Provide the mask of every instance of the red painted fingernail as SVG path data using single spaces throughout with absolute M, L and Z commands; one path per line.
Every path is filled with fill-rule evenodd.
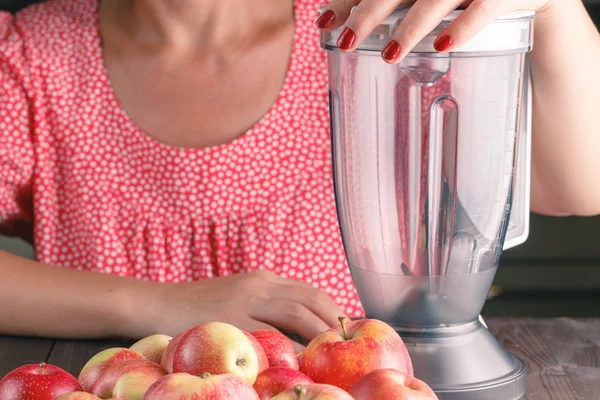
M 438 38 L 434 43 L 434 47 L 438 52 L 442 52 L 449 48 L 452 45 L 453 41 L 452 37 L 448 36 L 449 35 L 445 35 L 443 36 Z
M 356 38 L 356 34 L 350 29 L 346 27 L 342 32 L 338 39 L 337 44 L 339 48 L 343 50 L 347 50 L 352 47 L 354 43 Z
M 387 61 L 393 61 L 400 53 L 401 52 L 401 48 L 398 42 L 397 42 L 393 40 L 387 43 L 384 47 L 382 51 L 382 57 Z
M 320 29 L 324 29 L 330 26 L 334 20 L 335 18 L 335 12 L 332 10 L 328 10 L 319 16 L 320 17 L 316 20 L 315 25 Z

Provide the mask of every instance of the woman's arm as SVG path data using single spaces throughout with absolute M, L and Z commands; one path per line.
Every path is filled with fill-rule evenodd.
M 535 212 L 553 215 L 600 215 L 600 35 L 580 0 L 555 0 L 539 13 L 536 19 L 534 46 L 532 54 L 533 104 L 532 208 Z
M 120 336 L 127 337 L 137 336 L 148 332 L 137 332 L 133 323 L 136 312 L 134 308 L 136 301 L 142 300 L 141 294 L 149 288 L 150 283 L 116 276 L 77 271 L 45 265 L 0 251 L 0 333 L 40 336 L 79 338 Z
M 156 333 L 175 335 L 200 323 L 211 321 L 227 322 L 246 330 L 278 328 L 298 334 L 309 340 L 322 331 L 337 323 L 337 318 L 344 313 L 329 295 L 305 283 L 280 277 L 265 271 L 234 275 L 195 282 L 175 283 L 156 283 L 111 275 L 79 271 L 46 265 L 0 251 L 0 334 L 9 334 L 75 338 L 118 337 L 137 338 Z

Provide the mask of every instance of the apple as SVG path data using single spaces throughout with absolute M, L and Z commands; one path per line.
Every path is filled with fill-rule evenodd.
M 200 373 L 221 374 L 232 374 L 241 378 L 251 385 L 255 382 L 259 369 L 259 358 L 254 348 L 253 343 L 243 331 L 232 325 L 221 322 L 208 322 L 191 329 L 181 338 L 174 351 L 173 360 L 173 372 L 183 372 L 200 377 Z
M 264 349 L 270 367 L 281 366 L 292 368 L 298 370 L 299 368 L 299 364 L 297 355 L 290 339 L 280 332 L 271 330 L 262 329 L 250 332 L 251 335 L 255 337 Z
M 258 358 L 258 373 L 259 373 L 269 368 L 269 362 L 266 354 L 264 349 L 258 340 L 251 334 L 245 331 L 242 331 L 251 342 L 256 353 Z
M 391 369 L 379 369 L 366 374 L 349 389 L 349 393 L 357 400 L 438 400 L 438 398 L 430 387 L 424 382 L 412 376 L 407 375 L 397 370 Z
M 62 394 L 82 390 L 76 378 L 64 370 L 56 366 L 44 363 L 39 364 L 28 364 L 15 369 L 4 376 L 0 382 L 0 399 L 5 400 L 54 400 Z
M 133 394 L 125 395 L 130 392 L 135 392 L 135 398 L 143 398 L 143 393 L 157 380 L 168 373 L 159 365 L 146 359 L 135 359 L 121 362 L 106 368 L 98 378 L 90 390 L 90 393 L 102 398 L 108 398 L 114 396 L 114 389 L 120 380 L 118 389 L 120 393 L 119 397 L 134 397 Z M 131 377 L 134 377 L 132 382 Z
M 340 388 L 329 384 L 309 384 L 305 385 L 296 385 L 293 387 L 288 389 L 274 397 L 270 400 L 354 400 L 347 392 Z
M 161 359 L 160 364 L 168 373 L 173 373 L 173 360 L 175 352 L 178 347 L 179 343 L 184 336 L 190 331 L 188 330 L 182 332 L 176 336 L 171 340 L 167 346 L 164 351 Z
M 244 380 L 232 374 L 211 375 L 208 373 L 203 373 L 198 377 L 185 373 L 173 373 L 160 379 L 149 388 L 144 397 L 144 400 L 187 400 L 191 399 L 214 400 L 226 399 L 231 400 L 258 400 L 258 396 L 252 387 Z
M 96 381 L 103 372 L 111 366 L 127 360 L 144 359 L 142 355 L 132 350 L 124 348 L 111 348 L 102 351 L 93 356 L 84 366 L 81 371 L 78 378 L 80 385 L 84 391 L 89 392 Z
M 346 322 L 344 317 L 339 317 L 340 325 L 323 332 L 315 337 L 303 352 L 300 362 L 300 370 L 316 382 L 331 384 L 347 390 L 362 377 L 371 371 L 384 368 L 395 369 L 412 376 L 413 370 L 411 359 L 404 343 L 398 334 L 387 324 L 379 320 L 367 319 Z
M 161 363 L 162 356 L 166 347 L 173 338 L 170 336 L 162 334 L 156 334 L 144 338 L 133 344 L 130 349 L 139 353 L 149 360 L 159 364 Z
M 61 395 L 55 400 L 102 400 L 102 399 L 98 397 L 87 392 L 77 391 L 78 392 L 73 392 Z M 108 400 L 129 400 L 131 399 L 123 398 L 112 398 Z
M 55 400 L 101 400 L 100 398 L 87 392 L 77 391 L 78 392 L 73 392 L 61 395 Z
M 166 371 L 160 367 L 160 369 L 148 370 L 141 369 L 139 370 L 133 370 L 126 372 L 117 379 L 113 387 L 112 394 L 115 398 L 124 398 L 130 400 L 142 400 L 148 388 L 159 379 L 166 375 Z
M 314 383 L 309 377 L 297 370 L 289 367 L 278 366 L 276 367 L 271 367 L 261 372 L 258 376 L 253 386 L 261 400 L 267 400 L 289 388 L 299 384 L 310 384 Z

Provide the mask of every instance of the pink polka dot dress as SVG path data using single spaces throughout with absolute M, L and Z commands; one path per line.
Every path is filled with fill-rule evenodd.
M 0 230 L 11 235 L 33 235 L 38 261 L 62 267 L 121 275 L 159 282 L 191 281 L 265 269 L 285 277 L 302 280 L 328 292 L 351 317 L 363 315 L 346 262 L 338 227 L 332 184 L 326 58 L 318 43 L 318 33 L 314 25 L 319 2 L 314 0 L 295 0 L 295 40 L 284 86 L 270 111 L 253 127 L 231 143 L 204 149 L 181 149 L 162 144 L 141 131 L 119 105 L 105 71 L 97 25 L 97 0 L 56 0 L 27 8 L 14 16 L 0 12 Z

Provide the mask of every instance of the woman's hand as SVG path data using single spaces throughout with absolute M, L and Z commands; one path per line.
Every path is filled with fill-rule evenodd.
M 175 335 L 204 322 L 217 321 L 227 322 L 248 331 L 261 328 L 272 329 L 278 328 L 311 339 L 320 332 L 338 323 L 337 318 L 344 313 L 329 295 L 305 283 L 280 277 L 270 272 L 262 271 L 194 282 L 162 284 L 108 274 L 94 273 L 50 266 L 0 251 L 0 333 L 5 334 L 69 338 L 125 337 L 135 339 L 157 333 Z
M 451 12 L 460 7 L 466 8 L 462 14 L 439 34 L 434 43 L 435 49 L 440 52 L 446 52 L 461 46 L 488 24 L 500 15 L 517 10 L 534 10 L 539 12 L 549 7 L 555 0 L 475 0 L 469 1 L 457 0 L 333 0 L 316 21 L 317 27 L 328 31 L 344 26 L 337 44 L 341 50 L 352 51 L 386 18 L 400 5 L 412 4 L 406 15 L 382 51 L 382 58 L 389 63 L 398 63 L 421 40 L 428 34 Z
M 144 329 L 173 335 L 203 322 L 214 321 L 226 322 L 248 331 L 259 329 L 276 329 L 296 333 L 309 340 L 321 332 L 338 323 L 338 317 L 345 314 L 329 295 L 305 283 L 294 280 L 282 278 L 273 273 L 265 271 L 258 271 L 248 274 L 239 274 L 190 283 L 178 283 L 157 285 L 150 298 L 151 305 L 145 308 L 151 312 L 145 318 L 151 320 L 151 326 Z

